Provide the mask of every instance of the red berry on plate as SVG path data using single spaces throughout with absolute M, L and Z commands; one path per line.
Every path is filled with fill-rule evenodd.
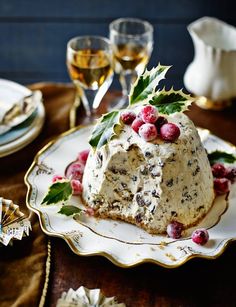
M 123 113 L 122 111 L 121 117 L 120 117 L 124 124 L 130 125 L 135 120 L 136 116 L 136 114 L 132 111 L 124 111 Z
M 73 195 L 79 195 L 81 194 L 83 189 L 82 186 L 81 182 L 78 180 L 72 179 L 71 182 L 71 186 L 73 191 Z
M 223 164 L 219 163 L 215 163 L 212 167 L 212 172 L 214 177 L 218 178 L 222 178 L 226 177 L 226 169 Z
M 230 167 L 226 169 L 226 173 L 225 177 L 231 181 L 231 183 L 234 183 L 236 179 L 236 167 Z
M 65 174 L 67 178 L 69 178 L 77 180 L 81 180 L 83 175 L 84 170 L 84 166 L 81 162 L 75 161 L 77 162 L 72 162 L 66 169 Z
M 183 229 L 183 224 L 176 221 L 174 221 L 167 226 L 167 230 L 166 230 L 169 237 L 173 238 L 174 239 L 179 239 L 181 237 Z
M 226 178 L 218 178 L 214 179 L 214 189 L 217 195 L 222 195 L 229 192 L 230 184 L 230 180 L 229 180 Z
M 200 245 L 203 245 L 207 243 L 209 239 L 209 235 L 207 230 L 205 229 L 198 229 L 193 232 L 191 237 L 193 242 Z
M 87 208 L 85 211 L 85 213 L 89 216 L 94 216 L 95 214 L 95 213 L 94 209 L 91 208 Z
M 131 126 L 133 130 L 137 133 L 138 133 L 139 129 L 144 123 L 140 118 L 136 118 L 133 122 Z
M 146 141 L 151 141 L 157 138 L 157 130 L 154 124 L 153 124 L 145 123 L 147 124 L 143 124 L 139 129 L 139 134 L 141 137 L 142 138 Z
M 160 133 L 160 130 L 161 126 L 165 125 L 164 124 L 168 123 L 167 119 L 164 117 L 163 116 L 159 116 L 156 122 L 155 121 L 155 125 L 157 129 L 158 133 Z
M 84 150 L 78 153 L 77 160 L 84 164 L 85 165 L 90 151 L 91 150 L 88 149 Z
M 180 130 L 178 126 L 172 123 L 167 123 L 163 125 L 162 125 L 160 129 L 160 133 L 161 137 L 164 141 L 173 142 L 177 140 L 180 135 Z
M 60 181 L 66 178 L 60 175 L 54 175 L 52 179 L 53 184 L 54 183 L 58 181 Z
M 147 105 L 147 106 L 142 107 L 141 112 L 140 110 L 139 117 L 144 121 L 142 122 L 147 123 L 154 124 L 157 120 L 158 116 L 158 112 L 156 108 L 155 107 L 151 105 Z

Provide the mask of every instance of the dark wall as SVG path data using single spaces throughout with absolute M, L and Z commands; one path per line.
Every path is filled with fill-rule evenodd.
M 149 66 L 153 66 L 160 62 L 167 65 L 174 65 L 169 75 L 170 82 L 179 87 L 183 86 L 183 75 L 187 66 L 191 62 L 193 55 L 193 48 L 191 39 L 186 29 L 187 24 L 203 16 L 215 16 L 236 26 L 236 0 L 135 0 L 66 0 L 0 0 L 0 78 L 12 79 L 24 84 L 40 81 L 69 81 L 65 64 L 66 42 L 73 36 L 88 34 L 108 35 L 108 26 L 111 21 L 119 17 L 138 17 L 148 20 L 154 25 L 155 31 L 154 49 Z

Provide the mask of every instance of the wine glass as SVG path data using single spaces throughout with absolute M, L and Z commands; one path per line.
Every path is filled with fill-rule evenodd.
M 103 37 L 97 36 L 79 36 L 71 39 L 67 45 L 67 65 L 69 74 L 76 88 L 76 98 L 70 113 L 70 126 L 75 126 L 76 118 L 76 110 L 82 101 L 88 118 L 91 122 L 96 116 L 96 111 L 103 97 L 107 91 L 112 81 L 113 76 L 112 61 L 112 52 L 109 40 Z
M 128 103 L 128 95 L 130 91 L 131 84 L 136 80 L 137 76 L 143 72 L 149 60 L 153 47 L 153 26 L 148 22 L 143 20 L 132 18 L 121 18 L 113 21 L 109 26 L 110 34 L 110 40 L 112 45 L 113 53 L 114 68 L 116 73 L 119 74 L 119 78 L 122 88 L 122 97 L 117 104 L 117 102 L 113 102 L 109 108 L 119 108 L 126 107 Z

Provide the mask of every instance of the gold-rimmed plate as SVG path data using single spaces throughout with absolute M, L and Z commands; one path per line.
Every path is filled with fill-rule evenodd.
M 208 228 L 210 239 L 208 243 L 204 246 L 197 245 L 190 240 L 190 233 L 187 232 L 184 237 L 178 240 L 174 240 L 160 235 L 151 235 L 136 226 L 120 221 L 106 220 L 98 219 L 91 217 L 80 218 L 76 220 L 58 213 L 60 205 L 41 206 L 41 202 L 51 183 L 52 176 L 56 174 L 63 175 L 67 165 L 76 158 L 78 152 L 89 147 L 87 140 L 92 130 L 92 126 L 88 126 L 70 130 L 45 146 L 36 156 L 33 163 L 25 176 L 25 182 L 28 188 L 27 197 L 27 206 L 38 215 L 42 229 L 45 233 L 51 236 L 61 237 L 67 242 L 69 246 L 76 254 L 85 256 L 98 255 L 104 256 L 110 260 L 115 264 L 122 267 L 129 267 L 146 262 L 150 262 L 158 264 L 162 266 L 172 268 L 180 266 L 190 259 L 196 257 L 211 259 L 218 257 L 225 249 L 229 242 L 236 240 L 236 185 L 232 185 L 230 193 L 227 199 L 223 196 L 217 197 L 211 210 L 198 227 L 204 227 Z M 231 153 L 236 154 L 236 150 L 234 146 L 213 135 L 207 130 L 199 129 L 199 133 L 205 147 L 208 151 L 221 150 Z M 71 204 L 82 206 L 82 203 L 79 197 L 72 197 Z

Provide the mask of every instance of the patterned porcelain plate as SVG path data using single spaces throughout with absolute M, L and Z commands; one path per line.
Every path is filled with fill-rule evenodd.
M 201 246 L 197 245 L 191 241 L 190 236 L 192 229 L 186 232 L 183 238 L 175 240 L 159 235 L 151 235 L 135 226 L 121 221 L 106 220 L 89 217 L 80 218 L 76 220 L 58 213 L 60 205 L 42 206 L 41 202 L 51 182 L 53 174 L 63 174 L 66 167 L 70 162 L 74 160 L 78 152 L 89 147 L 87 141 L 93 127 L 83 127 L 83 128 L 71 130 L 65 133 L 50 143 L 38 153 L 32 165 L 25 176 L 25 181 L 28 187 L 27 200 L 27 204 L 30 209 L 37 213 L 43 231 L 49 235 L 63 238 L 74 252 L 79 255 L 101 255 L 106 257 L 115 264 L 122 267 L 129 267 L 146 262 L 150 262 L 158 264 L 162 266 L 171 268 L 180 266 L 190 259 L 196 257 L 200 257 L 209 259 L 213 259 L 220 255 L 225 249 L 229 242 L 236 240 L 236 184 L 232 185 L 230 194 L 227 199 L 223 196 L 217 198 L 211 210 L 196 228 L 203 227 L 208 228 L 210 239 L 205 246 Z M 236 148 L 232 145 L 213 135 L 207 130 L 199 129 L 199 133 L 206 149 L 210 152 L 217 149 L 236 154 Z M 82 206 L 81 201 L 78 197 L 72 197 L 71 204 Z

